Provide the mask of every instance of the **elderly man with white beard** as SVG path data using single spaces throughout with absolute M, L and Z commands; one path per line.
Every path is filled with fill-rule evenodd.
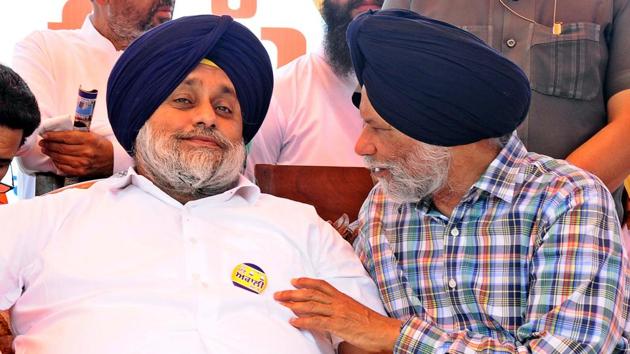
M 227 16 L 203 15 L 178 19 L 158 27 L 134 41 L 117 62 L 108 81 L 107 103 L 111 125 L 118 141 L 134 157 L 137 168 L 98 182 L 85 190 L 73 189 L 0 208 L 3 230 L 0 239 L 0 309 L 12 308 L 12 326 L 16 334 L 14 346 L 17 353 L 331 353 L 338 352 L 362 353 L 325 331 L 300 331 L 288 323 L 292 312 L 273 300 L 273 292 L 289 287 L 293 278 L 304 276 L 323 278 L 376 311 L 384 314 L 375 286 L 350 247 L 310 206 L 263 194 L 241 174 L 245 156 L 244 144 L 252 138 L 266 114 L 273 84 L 272 66 L 263 45 L 250 31 Z
M 386 10 L 362 15 L 349 26 L 348 37 L 354 68 L 362 88 L 360 107 L 364 127 L 355 148 L 379 180 L 359 214 L 359 234 L 353 245 L 367 270 L 376 282 L 389 317 L 376 314 L 324 281 L 304 277 L 293 282 L 299 289 L 279 292 L 274 297 L 295 313 L 291 323 L 300 329 L 327 330 L 365 350 L 401 353 L 596 353 L 626 352 L 629 343 L 622 335 L 628 314 L 628 265 L 623 258 L 619 226 L 610 194 L 599 179 L 567 162 L 528 152 L 513 132 L 527 114 L 531 94 L 527 77 L 518 67 L 463 29 L 404 10 Z

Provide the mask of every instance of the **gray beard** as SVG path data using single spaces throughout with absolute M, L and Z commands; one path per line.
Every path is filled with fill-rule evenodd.
M 215 129 L 195 132 L 199 135 L 212 136 L 219 144 L 222 149 L 212 149 L 202 148 L 196 149 L 182 148 L 180 142 L 177 138 L 178 133 L 170 134 L 154 128 L 147 122 L 139 132 L 136 141 L 136 163 L 146 176 L 150 180 L 168 194 L 174 193 L 197 199 L 222 193 L 232 188 L 237 184 L 245 159 L 245 147 L 243 142 L 235 143 L 231 142 Z
M 380 167 L 389 169 L 391 175 L 389 180 L 383 178 L 379 178 L 380 183 L 389 198 L 396 203 L 405 203 L 416 202 L 429 196 L 431 196 L 437 191 L 446 185 L 450 163 L 450 153 L 448 148 L 430 145 L 419 142 L 413 149 L 396 160 L 381 163 L 374 161 L 369 155 L 364 158 L 366 164 L 369 168 Z

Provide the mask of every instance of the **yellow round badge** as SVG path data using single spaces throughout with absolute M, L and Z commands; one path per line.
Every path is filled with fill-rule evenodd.
M 266 289 L 268 281 L 267 277 L 263 270 L 255 264 L 249 263 L 242 263 L 235 267 L 232 273 L 232 282 L 234 286 L 250 291 L 257 294 L 261 294 Z

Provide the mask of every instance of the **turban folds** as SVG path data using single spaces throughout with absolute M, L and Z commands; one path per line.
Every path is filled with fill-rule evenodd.
M 527 77 L 520 68 L 470 33 L 449 24 L 422 16 L 407 10 L 383 10 L 378 12 L 370 11 L 357 17 L 349 26 L 347 36 L 354 68 L 360 84 L 365 87 L 369 99 L 375 109 L 384 120 L 406 135 L 428 144 L 444 146 L 462 145 L 493 137 L 498 137 L 514 131 L 527 115 L 531 92 Z
M 250 141 L 258 130 L 267 112 L 273 86 L 273 70 L 267 53 L 260 41 L 244 26 L 234 21 L 228 16 L 200 15 L 180 18 L 163 24 L 147 32 L 137 39 L 126 49 L 113 68 L 108 81 L 107 92 L 107 106 L 109 119 L 116 138 L 127 151 L 132 154 L 137 134 L 144 124 L 161 104 L 199 63 L 205 58 L 210 60 L 219 66 L 233 83 L 241 109 L 243 122 L 243 136 L 246 143 Z

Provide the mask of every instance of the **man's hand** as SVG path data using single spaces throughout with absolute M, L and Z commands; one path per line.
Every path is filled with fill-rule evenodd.
M 39 144 L 43 153 L 50 157 L 56 167 L 62 174 L 67 176 L 90 177 L 107 177 L 113 174 L 113 146 L 111 142 L 105 138 L 97 134 L 91 132 L 73 131 L 61 131 L 59 132 L 46 132 Z
M 402 321 L 383 316 L 375 312 L 342 293 L 325 281 L 307 278 L 292 279 L 292 285 L 299 289 L 276 292 L 273 298 L 292 310 L 298 317 L 290 320 L 291 325 L 301 329 L 328 331 L 349 343 L 364 350 L 372 352 L 387 351 L 391 352 L 400 333 Z

